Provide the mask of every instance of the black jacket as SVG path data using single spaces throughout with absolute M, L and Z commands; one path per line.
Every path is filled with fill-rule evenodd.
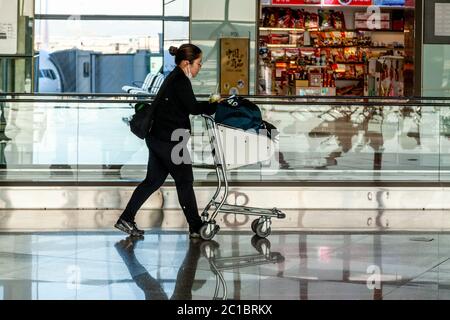
M 196 99 L 189 79 L 181 68 L 177 66 L 167 77 L 161 87 L 163 91 L 155 112 L 154 120 L 150 135 L 155 137 L 160 140 L 165 141 L 171 141 L 172 132 L 177 129 L 182 128 L 191 131 L 191 125 L 189 115 L 209 114 L 210 115 L 214 113 L 217 107 L 217 103 L 199 102 Z

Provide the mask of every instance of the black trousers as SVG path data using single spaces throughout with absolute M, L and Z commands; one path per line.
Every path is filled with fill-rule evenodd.
M 127 221 L 133 221 L 139 209 L 150 196 L 154 192 L 159 189 L 166 179 L 169 173 L 175 181 L 179 202 L 189 225 L 190 230 L 197 231 L 202 224 L 199 214 L 193 186 L 193 172 L 189 154 L 183 156 L 190 161 L 187 163 L 176 164 L 171 160 L 172 149 L 179 143 L 175 142 L 168 142 L 162 141 L 152 136 L 150 136 L 145 139 L 149 152 L 149 157 L 146 178 L 138 186 L 133 193 L 124 211 L 120 217 Z
M 133 279 L 139 288 L 144 292 L 146 300 L 169 300 L 168 296 L 165 292 L 161 283 L 150 275 L 143 265 L 138 260 L 135 255 L 134 249 L 130 250 L 124 249 L 119 242 L 117 246 L 119 253 L 124 261 Z M 179 269 L 177 275 L 175 287 L 172 295 L 170 299 L 173 300 L 192 300 L 192 290 L 195 279 L 198 263 L 201 253 L 200 246 L 202 241 L 189 241 L 189 246 L 182 264 Z

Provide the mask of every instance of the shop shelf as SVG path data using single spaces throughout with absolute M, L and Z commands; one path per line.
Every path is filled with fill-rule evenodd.
M 335 81 L 360 81 L 364 80 L 364 78 L 336 78 Z
M 259 27 L 260 32 L 261 31 L 266 31 L 287 32 L 291 31 L 296 32 L 307 32 L 305 31 L 314 32 L 319 32 L 323 33 L 332 32 L 370 32 L 389 33 L 397 33 L 402 34 L 406 31 L 403 30 L 399 31 L 395 30 L 373 29 L 358 29 L 336 30 L 309 30 L 298 28 L 291 28 L 269 27 Z
M 403 47 L 393 47 L 373 46 L 361 46 L 357 45 L 339 46 L 298 46 L 295 44 L 267 44 L 266 46 L 269 48 L 296 48 L 300 49 L 305 48 L 305 49 L 318 48 L 330 48 L 334 49 L 339 48 L 352 48 L 354 47 L 371 49 L 386 50 L 405 50 L 405 48 Z

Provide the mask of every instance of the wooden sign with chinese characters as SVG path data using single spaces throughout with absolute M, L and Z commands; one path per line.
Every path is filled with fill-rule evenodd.
M 220 38 L 220 94 L 225 96 L 234 94 L 245 95 L 249 94 L 249 38 Z

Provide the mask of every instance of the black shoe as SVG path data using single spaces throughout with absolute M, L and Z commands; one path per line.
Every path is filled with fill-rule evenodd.
M 141 236 L 145 234 L 145 231 L 141 229 L 138 228 L 136 223 L 135 222 L 131 222 L 132 226 L 133 224 L 134 231 L 135 229 L 138 234 L 138 236 Z
M 121 240 L 114 245 L 118 253 L 122 258 L 125 261 L 130 261 L 134 256 L 134 250 L 138 242 L 143 240 L 145 238 L 142 236 L 138 237 L 134 236 L 130 236 L 125 239 Z
M 201 237 L 199 233 L 195 232 L 190 232 L 189 234 L 189 238 L 192 239 L 201 239 Z
M 116 228 L 132 236 L 138 237 L 143 235 L 145 232 L 142 230 L 138 229 L 136 223 L 134 222 L 129 222 L 122 219 L 120 219 L 116 222 L 115 227 Z
M 2 132 L 1 134 L 0 132 L 0 141 L 3 142 L 7 142 L 12 140 L 12 139 L 8 137 Z
M 200 230 L 203 225 L 207 223 L 203 222 L 199 227 L 194 229 L 194 228 L 189 227 L 189 238 L 194 239 L 201 239 Z

